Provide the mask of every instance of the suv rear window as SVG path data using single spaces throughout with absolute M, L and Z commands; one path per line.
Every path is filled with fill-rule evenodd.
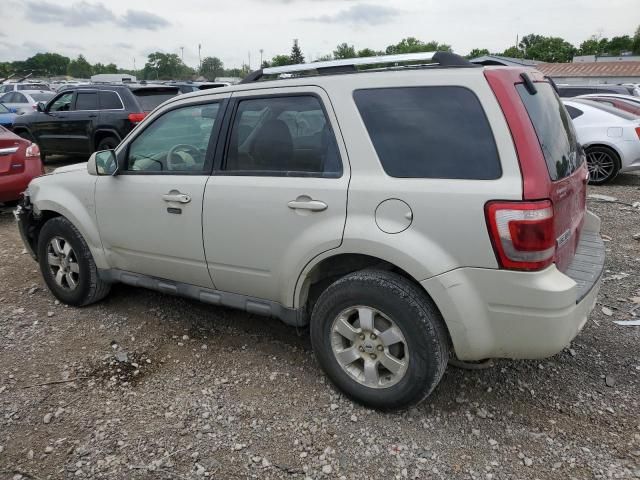
M 547 166 L 550 177 L 555 181 L 571 175 L 581 164 L 582 156 L 578 154 L 578 144 L 572 122 L 563 105 L 550 84 L 546 82 L 535 82 L 537 93 L 532 95 L 528 92 L 524 84 L 517 84 L 516 88 L 524 104 L 537 135 Z
M 136 90 L 132 92 L 136 97 L 141 107 L 144 112 L 150 112 L 165 101 L 176 96 L 180 92 L 177 88 L 174 90 L 162 90 L 144 89 Z
M 435 86 L 429 87 L 387 88 L 361 90 L 354 92 L 354 99 L 385 172 L 392 177 L 407 178 L 473 179 L 488 180 L 501 177 L 501 167 L 495 141 L 487 118 L 478 98 L 467 88 L 455 86 Z

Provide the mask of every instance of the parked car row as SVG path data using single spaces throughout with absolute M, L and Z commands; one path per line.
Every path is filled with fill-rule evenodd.
M 621 173 L 640 169 L 640 98 L 626 95 L 610 94 L 592 94 L 563 100 L 563 102 L 574 124 L 579 142 L 585 150 L 590 176 L 590 183 L 600 185 L 609 182 Z

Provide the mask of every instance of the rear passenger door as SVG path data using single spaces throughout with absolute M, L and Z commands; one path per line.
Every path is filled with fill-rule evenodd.
M 226 144 L 218 153 L 215 171 L 205 190 L 203 212 L 203 234 L 208 267 L 217 289 L 291 305 L 297 277 L 307 263 L 317 255 L 340 245 L 345 222 L 350 167 L 331 105 L 323 89 L 312 87 L 292 87 L 277 89 L 234 93 L 228 110 Z

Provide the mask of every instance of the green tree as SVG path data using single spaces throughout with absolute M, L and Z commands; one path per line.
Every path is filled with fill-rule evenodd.
M 298 43 L 298 39 L 294 39 L 292 48 L 290 56 L 291 64 L 300 64 L 305 63 L 305 60 L 301 50 Z
M 327 55 L 323 55 L 317 58 L 317 59 L 313 61 L 316 62 L 330 61 L 334 59 L 332 55 L 330 54 L 325 54 Z
M 25 60 L 23 68 L 33 72 L 37 75 L 46 75 L 50 76 L 57 75 L 66 75 L 70 60 L 68 57 L 55 53 L 37 53 L 37 54 Z
M 92 74 L 92 68 L 90 63 L 86 59 L 83 55 L 79 55 L 75 60 L 70 60 L 67 70 L 67 74 L 75 78 L 89 78 Z
M 539 60 L 545 62 L 570 62 L 577 51 L 573 45 L 559 37 L 547 37 L 535 34 L 531 34 L 522 38 L 519 47 L 523 52 L 524 58 Z
M 606 52 L 608 47 L 608 40 L 605 38 L 599 38 L 594 35 L 589 38 L 581 43 L 578 49 L 578 55 L 600 55 Z
M 346 43 L 341 43 L 343 44 L 339 44 L 333 52 L 333 57 L 336 59 L 341 59 L 352 58 L 356 57 L 355 47 Z
M 286 55 L 275 55 L 270 62 L 270 66 L 276 67 L 281 66 L 289 65 L 293 64 L 290 56 Z
M 112 63 L 105 65 L 101 63 L 97 63 L 92 66 L 93 75 L 94 74 L 113 74 L 118 73 L 118 69 L 116 65 Z
M 514 58 L 524 58 L 523 52 L 517 47 L 513 46 L 508 48 L 503 52 L 502 51 L 501 56 L 509 57 Z
M 620 55 L 624 52 L 631 51 L 633 50 L 633 46 L 634 40 L 628 35 L 624 35 L 611 38 L 608 43 L 607 48 L 608 53 L 615 56 Z
M 160 52 L 155 52 L 150 54 L 143 70 L 143 77 L 146 79 L 161 79 L 165 80 L 172 79 L 183 79 L 188 77 L 193 74 L 193 70 L 190 69 L 185 65 L 177 54 L 167 54 Z
M 451 52 L 451 46 L 447 44 L 441 44 L 435 41 L 424 42 L 414 37 L 408 37 L 403 39 L 397 44 L 388 46 L 386 49 L 386 54 L 400 54 L 424 52 L 435 51 L 446 51 Z
M 633 38 L 632 47 L 633 54 L 640 55 L 640 25 L 636 30 Z
M 490 53 L 488 49 L 480 49 L 476 48 L 472 50 L 471 50 L 469 54 L 465 57 L 471 59 L 482 56 L 486 55 L 490 55 Z
M 201 64 L 200 74 L 209 80 L 213 81 L 217 77 L 222 76 L 224 71 L 224 67 L 223 63 L 219 58 L 215 57 L 207 57 L 202 60 L 202 66 Z
M 358 57 L 370 57 L 379 55 L 380 53 L 375 51 L 369 48 L 365 48 L 358 51 L 357 54 Z

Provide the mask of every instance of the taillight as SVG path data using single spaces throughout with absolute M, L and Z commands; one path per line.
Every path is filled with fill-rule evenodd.
M 543 269 L 553 262 L 555 251 L 554 218 L 553 206 L 549 200 L 533 202 L 515 202 L 499 201 L 489 202 L 485 208 L 487 223 L 490 235 L 500 266 L 505 269 L 530 271 Z
M 635 129 L 636 133 L 640 140 L 640 127 L 636 127 Z
M 28 158 L 36 157 L 40 157 L 40 151 L 38 145 L 34 143 L 31 143 L 29 147 L 28 146 L 24 155 Z
M 145 113 L 130 113 L 128 116 L 129 121 L 130 121 L 135 124 L 136 124 L 140 122 L 145 118 L 147 114 Z

